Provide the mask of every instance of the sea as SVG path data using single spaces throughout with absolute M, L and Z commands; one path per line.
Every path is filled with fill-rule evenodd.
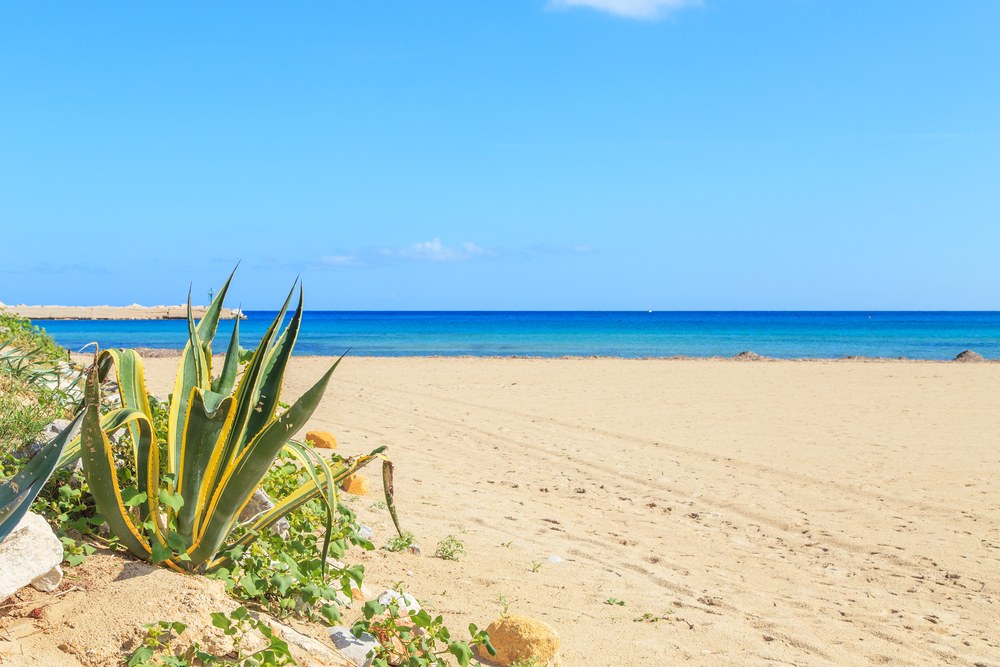
M 849 356 L 949 360 L 968 348 L 988 358 L 1000 358 L 1000 312 L 802 312 L 563 312 L 524 312 L 305 311 L 295 353 L 301 355 L 416 356 L 583 357 L 728 357 L 747 351 L 774 358 L 840 358 Z M 95 341 L 101 347 L 182 348 L 188 339 L 186 320 L 115 321 L 111 320 L 37 320 L 62 346 L 76 350 Z M 277 312 L 247 311 L 239 326 L 242 347 L 255 348 Z M 222 321 L 213 347 L 218 352 L 225 351 L 234 322 Z

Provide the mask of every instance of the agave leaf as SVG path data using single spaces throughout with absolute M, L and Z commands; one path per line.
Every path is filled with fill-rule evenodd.
M 394 501 L 393 466 L 392 462 L 388 459 L 383 457 L 382 469 L 383 485 L 386 502 L 391 518 L 399 536 L 402 537 L 403 533 L 400 527 Z
M 84 417 L 81 412 L 68 427 L 44 445 L 20 471 L 7 481 L 0 483 L 0 543 L 10 533 L 23 517 L 57 466 L 63 450 L 73 434 L 79 427 Z
M 102 427 L 99 410 L 100 400 L 97 364 L 95 363 L 88 376 L 85 388 L 86 407 L 83 413 L 81 436 L 81 448 L 84 473 L 98 509 L 108 523 L 110 529 L 130 552 L 139 557 L 148 560 L 151 556 L 151 546 L 138 529 L 124 504 L 119 488 L 116 468 L 110 443 Z M 140 437 L 154 439 L 151 426 L 143 413 L 124 408 L 118 412 L 127 411 L 135 415 L 136 420 L 145 425 L 145 429 L 140 428 Z M 157 496 L 153 483 L 147 483 L 146 492 L 152 497 Z M 153 446 L 151 451 L 156 452 L 157 448 Z M 155 508 L 152 514 L 156 515 Z
M 303 291 L 300 285 L 298 304 L 290 322 L 268 352 L 258 385 L 256 405 L 248 420 L 247 432 L 252 436 L 260 432 L 263 427 L 274 418 L 279 402 L 284 374 L 297 338 L 303 313 Z
M 103 370 L 101 378 L 107 374 L 110 365 L 114 367 L 116 378 L 123 407 L 140 411 L 144 414 L 149 423 L 152 423 L 152 416 L 148 398 L 141 357 L 133 350 L 112 350 L 103 350 L 98 355 L 98 364 Z M 137 474 L 137 487 L 141 489 L 148 485 L 148 472 L 145 463 L 150 455 L 147 449 L 150 445 L 150 440 L 141 436 L 141 427 L 138 421 L 129 421 L 128 427 L 134 446 L 133 451 Z M 105 428 L 105 432 L 114 432 Z
M 247 546 L 257 539 L 259 535 L 273 526 L 284 516 L 300 508 L 307 503 L 323 494 L 322 484 L 317 477 L 314 476 L 286 497 L 275 501 L 275 507 L 255 517 L 238 539 L 225 547 L 224 552 L 236 546 Z M 381 453 L 386 447 L 380 447 L 368 455 L 346 460 L 335 468 L 329 468 L 334 487 L 343 480 L 376 460 L 382 460 L 384 465 L 387 461 L 386 457 Z M 390 483 L 386 488 L 386 501 L 392 515 L 395 512 Z M 222 557 L 209 564 L 209 571 L 227 565 L 228 560 Z M 398 522 L 394 517 L 397 532 L 402 535 Z M 325 563 L 327 550 L 324 550 L 323 559 Z
M 294 285 L 277 316 L 265 333 L 259 345 L 246 366 L 235 393 L 237 408 L 236 421 L 230 436 L 223 459 L 228 465 L 242 449 L 244 444 L 253 438 L 254 434 L 248 432 L 248 423 L 252 412 L 256 409 L 259 391 L 257 387 L 265 358 L 280 325 L 284 318 L 294 292 Z
M 222 287 L 212 300 L 205 313 L 199 322 L 197 328 L 198 337 L 201 342 L 203 354 L 207 360 L 207 364 L 210 374 L 212 356 L 211 345 L 217 329 L 222 307 L 236 269 L 235 267 Z
M 319 496 L 323 503 L 325 524 L 321 552 L 321 574 L 325 576 L 326 570 L 326 559 L 328 554 L 337 502 L 337 487 L 328 461 L 317 453 L 313 448 L 290 440 L 285 446 L 285 451 L 289 451 L 301 464 L 310 477 L 309 481 L 313 483 L 319 492 Z M 319 478 L 315 471 L 316 466 L 323 472 L 323 481 Z
M 219 463 L 212 461 L 213 453 L 221 450 L 231 428 L 235 412 L 234 398 L 193 387 L 188 402 L 188 408 L 184 423 L 184 430 L 176 490 L 181 496 L 184 502 L 178 514 L 177 531 L 190 546 L 201 510 L 199 503 L 207 487 L 202 483 L 205 477 L 212 474 Z
M 189 335 L 189 340 L 193 353 L 196 386 L 207 388 L 210 382 L 211 370 L 211 354 L 206 352 L 194 320 L 191 296 L 191 292 L 189 288 L 186 312 Z
M 210 504 L 205 523 L 189 554 L 194 561 L 206 561 L 218 551 L 241 511 L 261 481 L 281 449 L 305 424 L 316 408 L 337 365 L 335 363 L 318 382 L 308 390 L 280 417 L 269 424 L 241 451 L 233 462 L 224 470 Z
M 234 326 L 230 341 L 221 373 L 214 383 L 212 388 L 215 392 L 226 395 L 231 393 L 235 384 L 239 363 L 239 318 L 234 319 Z
M 200 378 L 209 371 L 205 368 L 204 352 L 198 340 L 190 308 L 190 295 L 189 293 L 188 312 L 189 339 L 184 348 L 178 368 L 169 410 L 167 453 L 167 471 L 175 474 L 180 465 L 181 441 L 183 434 L 181 419 L 187 412 L 187 404 L 193 387 L 200 386 Z

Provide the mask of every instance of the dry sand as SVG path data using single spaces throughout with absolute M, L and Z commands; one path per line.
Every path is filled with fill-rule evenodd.
M 941 664 L 1000 666 L 1000 365 L 897 362 L 776 362 L 478 359 L 347 359 L 343 362 L 311 427 L 336 433 L 344 453 L 360 453 L 385 443 L 397 465 L 396 494 L 402 520 L 423 545 L 424 555 L 352 551 L 347 560 L 364 562 L 373 592 L 400 581 L 459 632 L 471 621 L 483 627 L 500 614 L 499 596 L 505 596 L 512 610 L 549 622 L 562 637 L 563 666 Z M 330 359 L 295 358 L 284 400 L 297 396 L 323 372 Z M 350 501 L 363 521 L 373 526 L 379 546 L 392 535 L 377 493 Z M 150 388 L 163 397 L 170 390 L 176 359 L 148 359 Z M 460 537 L 468 552 L 458 563 L 432 557 L 436 543 L 450 534 Z
M 194 640 L 205 650 L 222 656 L 233 649 L 233 642 L 212 626 L 211 612 L 230 612 L 240 604 L 227 595 L 221 582 L 178 573 L 102 549 L 88 558 L 83 565 L 68 569 L 60 588 L 54 594 L 40 593 L 28 587 L 0 605 L 0 665 L 15 667 L 117 667 L 140 646 L 145 634 L 143 625 L 163 620 L 183 622 L 187 627 L 177 646 L 187 647 Z M 290 648 L 302 667 L 338 667 L 343 661 L 330 652 L 325 657 L 308 653 L 294 645 Z M 252 651 L 263 648 L 263 638 L 253 634 L 243 646 Z M 322 628 L 296 623 L 297 628 L 316 637 L 326 637 Z M 287 626 L 272 626 L 287 631 Z
M 310 428 L 332 430 L 347 453 L 360 453 L 385 443 L 397 465 L 396 493 L 402 519 L 424 547 L 423 558 L 381 551 L 362 555 L 373 588 L 401 581 L 458 629 L 472 621 L 483 627 L 500 613 L 499 595 L 512 602 L 511 610 L 545 619 L 562 637 L 564 665 L 753 664 L 1000 664 L 1000 365 L 899 362 L 795 362 L 739 363 L 716 361 L 348 358 L 342 363 Z M 329 359 L 295 358 L 285 399 L 300 393 L 324 371 Z M 360 516 L 376 528 L 378 545 L 391 535 L 376 495 L 352 501 Z M 167 394 L 176 360 L 151 359 L 146 366 L 153 390 Z M 456 563 L 432 557 L 435 544 L 451 533 L 462 539 L 469 553 Z M 657 622 L 640 621 L 644 614 L 665 618 Z

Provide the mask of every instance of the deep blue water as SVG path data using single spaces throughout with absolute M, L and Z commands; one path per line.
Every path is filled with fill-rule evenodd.
M 972 349 L 989 358 L 1000 358 L 1000 312 L 481 312 L 361 312 L 313 311 L 306 312 L 295 353 L 311 355 L 338 355 L 350 348 L 352 355 L 391 356 L 456 355 L 491 356 L 584 356 L 657 357 L 678 355 L 701 356 L 730 356 L 747 349 L 766 356 L 789 358 L 836 358 L 845 356 L 898 357 L 921 359 L 950 359 L 963 350 Z M 64 346 L 76 349 L 95 341 L 102 347 L 182 348 L 187 339 L 186 321 L 38 321 Z M 250 311 L 240 325 L 243 347 L 255 347 L 276 312 Z M 216 352 L 224 352 L 232 329 L 232 321 L 222 323 L 214 345 Z

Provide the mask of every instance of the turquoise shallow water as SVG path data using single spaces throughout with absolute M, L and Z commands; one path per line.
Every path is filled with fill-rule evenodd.
M 312 355 L 338 355 L 350 349 L 352 355 L 392 356 L 459 355 L 486 356 L 584 356 L 655 357 L 679 355 L 698 356 L 730 356 L 744 350 L 781 358 L 836 358 L 845 356 L 904 357 L 919 359 L 950 359 L 963 350 L 972 349 L 990 358 L 1000 358 L 1000 312 L 490 312 L 370 312 L 306 311 L 296 353 Z M 76 349 L 95 341 L 102 347 L 137 347 L 182 348 L 188 332 L 184 321 L 38 321 L 64 346 Z M 255 346 L 276 312 L 249 311 L 240 328 L 244 347 Z M 215 347 L 224 351 L 233 322 L 222 322 Z

